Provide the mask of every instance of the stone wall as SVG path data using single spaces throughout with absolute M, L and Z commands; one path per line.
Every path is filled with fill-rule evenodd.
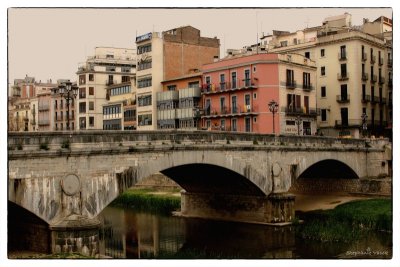
M 181 189 L 181 187 L 171 179 L 164 175 L 160 173 L 155 174 L 148 176 L 150 177 L 145 178 L 137 183 L 136 182 L 135 187 L 142 188 L 152 188 L 158 190 L 164 190 Z

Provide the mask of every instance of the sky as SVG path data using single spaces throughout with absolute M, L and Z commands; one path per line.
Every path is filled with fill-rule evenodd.
M 257 42 L 257 31 L 260 38 L 263 33 L 270 33 L 274 30 L 296 31 L 306 27 L 319 26 L 325 17 L 339 15 L 347 12 L 352 14 L 352 25 L 361 25 L 364 17 L 373 20 L 382 15 L 392 18 L 392 8 L 282 8 L 266 9 L 245 8 L 231 9 L 224 8 L 208 9 L 204 8 L 184 9 L 177 9 L 159 8 L 153 9 L 135 8 L 127 9 L 73 8 L 8 8 L 8 51 L 9 83 L 13 83 L 14 78 L 22 78 L 28 75 L 42 81 L 64 79 L 76 80 L 76 71 L 79 63 L 85 61 L 86 57 L 94 54 L 94 48 L 99 46 L 135 48 L 135 36 L 154 31 L 159 32 L 186 25 L 190 25 L 199 29 L 202 36 L 209 37 L 217 36 L 220 40 L 222 57 L 228 48 L 241 48 L 246 45 L 253 44 Z

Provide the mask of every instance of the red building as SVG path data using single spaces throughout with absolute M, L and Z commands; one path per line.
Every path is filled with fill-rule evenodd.
M 312 134 L 316 132 L 316 118 L 317 114 L 315 89 L 316 73 L 315 62 L 300 55 L 263 54 L 241 55 L 235 56 L 217 61 L 203 66 L 203 79 L 202 94 L 203 108 L 202 129 L 228 131 L 263 133 L 298 134 Z M 269 104 L 273 100 L 279 105 L 275 113 L 270 111 Z

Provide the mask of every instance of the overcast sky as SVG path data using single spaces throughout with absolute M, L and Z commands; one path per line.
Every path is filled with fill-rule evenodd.
M 293 31 L 308 27 L 321 25 L 323 19 L 329 16 L 339 15 L 347 12 L 352 14 L 352 25 L 361 25 L 363 17 L 373 20 L 382 15 L 392 18 L 392 8 L 319 8 L 249 9 L 103 9 L 24 8 L 9 8 L 8 13 L 8 30 L 9 82 L 12 83 L 15 78 L 23 78 L 27 74 L 43 81 L 64 78 L 76 80 L 75 74 L 79 62 L 84 62 L 87 56 L 93 55 L 95 46 L 107 46 L 133 48 L 136 34 L 140 35 L 152 31 L 163 31 L 185 25 L 190 25 L 200 29 L 202 36 L 211 37 L 217 36 L 221 41 L 221 56 L 229 48 L 240 48 L 246 45 L 256 43 L 257 37 L 257 28 L 260 37 L 262 32 L 271 34 L 273 29 Z

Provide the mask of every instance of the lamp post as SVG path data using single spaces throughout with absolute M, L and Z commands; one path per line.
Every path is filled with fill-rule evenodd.
M 301 120 L 300 116 L 297 116 L 296 118 L 296 122 L 298 133 L 299 137 L 300 135 L 300 128 Z
M 366 113 L 365 112 L 361 115 L 362 123 L 363 137 L 365 137 L 365 134 L 367 130 L 367 123 L 366 121 L 368 117 Z
M 69 114 L 70 112 L 69 102 L 75 98 L 76 98 L 78 91 L 78 87 L 76 86 L 72 86 L 72 83 L 69 81 L 65 82 L 65 83 L 58 86 L 60 96 L 65 98 L 67 106 L 67 130 L 70 130 L 70 126 L 69 122 L 70 118 Z
M 275 134 L 275 123 L 274 118 L 275 114 L 277 111 L 279 106 L 277 102 L 274 100 L 272 100 L 268 103 L 269 111 L 272 112 L 273 120 L 273 134 Z

